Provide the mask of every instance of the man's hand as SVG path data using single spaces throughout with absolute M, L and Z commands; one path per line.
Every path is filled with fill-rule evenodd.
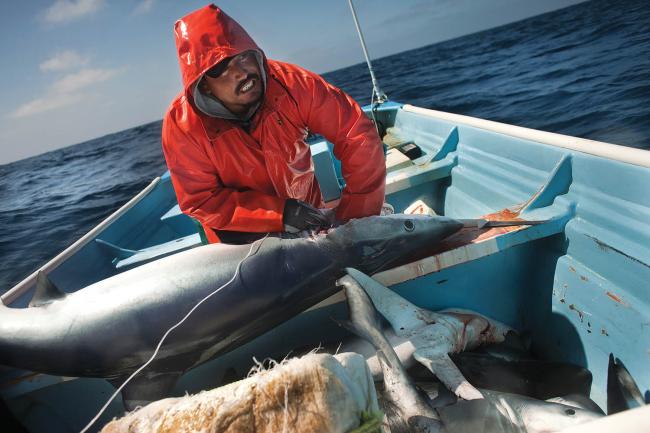
M 283 221 L 284 227 L 286 232 L 295 233 L 304 230 L 317 230 L 323 227 L 329 227 L 331 224 L 326 215 L 322 212 L 309 204 L 299 200 L 293 199 L 287 199 L 285 205 L 283 213 Z

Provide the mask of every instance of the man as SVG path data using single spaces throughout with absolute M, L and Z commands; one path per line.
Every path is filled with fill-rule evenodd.
M 181 210 L 200 221 L 210 242 L 227 242 L 243 232 L 256 233 L 317 229 L 330 224 L 321 209 L 325 206 L 314 173 L 309 147 L 305 142 L 308 132 L 320 134 L 334 144 L 334 154 L 341 162 L 346 185 L 336 208 L 336 220 L 343 221 L 379 213 L 384 199 L 385 167 L 383 148 L 373 124 L 350 97 L 315 74 L 294 65 L 268 59 L 240 25 L 213 4 L 189 14 L 175 23 L 175 35 L 184 89 L 171 104 L 164 118 L 162 138 L 163 150 Z

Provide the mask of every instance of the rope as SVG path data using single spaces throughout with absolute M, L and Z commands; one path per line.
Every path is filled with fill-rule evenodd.
M 109 405 L 129 382 L 139 373 L 145 369 L 156 357 L 163 343 L 170 333 L 179 326 L 203 303 L 234 281 L 239 273 L 242 264 L 251 254 L 256 243 L 259 242 L 259 246 L 268 236 L 268 232 L 264 237 L 252 243 L 248 252 L 244 258 L 238 263 L 234 274 L 231 279 L 199 301 L 182 319 L 166 331 L 148 361 L 130 375 L 124 382 L 113 394 L 96 415 L 81 431 L 80 433 L 86 433 L 90 427 L 94 424 L 107 408 Z

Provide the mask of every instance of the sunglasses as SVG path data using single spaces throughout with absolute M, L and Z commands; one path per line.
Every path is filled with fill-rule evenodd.
M 235 56 L 227 58 L 223 60 L 205 72 L 205 76 L 206 75 L 211 78 L 217 78 L 223 74 L 228 68 L 231 64 L 235 64 L 239 66 L 249 64 L 257 61 L 254 51 L 246 51 Z

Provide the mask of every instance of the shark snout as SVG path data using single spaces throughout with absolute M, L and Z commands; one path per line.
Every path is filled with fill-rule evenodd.
M 419 216 L 413 215 L 413 221 L 418 223 L 423 227 L 419 230 L 425 234 L 430 234 L 443 239 L 457 232 L 463 227 L 463 223 L 457 220 L 451 218 L 439 216 Z

